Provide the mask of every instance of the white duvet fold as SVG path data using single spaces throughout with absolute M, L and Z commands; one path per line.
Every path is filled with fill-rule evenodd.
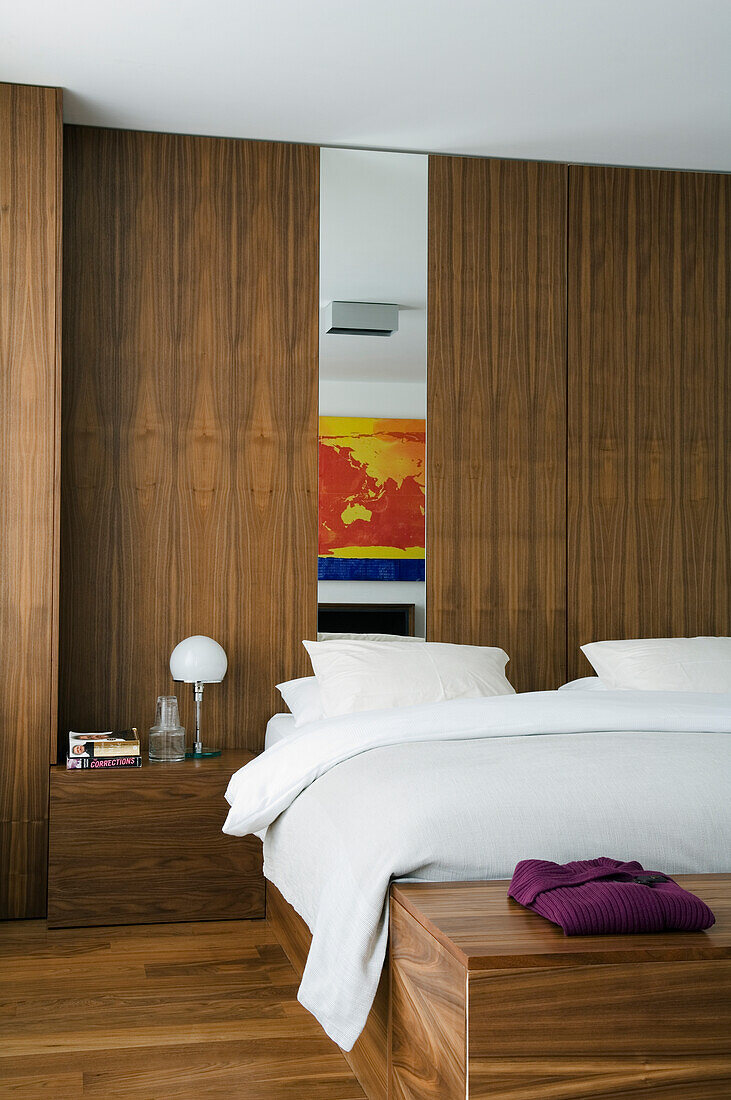
M 241 836 L 262 831 L 276 819 L 308 785 L 341 762 L 370 749 L 411 742 L 635 730 L 666 732 L 731 732 L 731 696 L 668 692 L 620 692 L 602 692 L 602 694 L 545 692 L 452 701 L 348 715 L 312 723 L 250 762 L 231 777 L 225 796 L 231 808 L 222 831 Z
M 509 878 L 519 859 L 533 857 L 560 861 L 601 856 L 639 860 L 648 868 L 672 873 L 731 870 L 731 696 L 608 692 L 551 692 L 449 702 L 330 719 L 307 726 L 265 752 L 232 777 L 226 796 L 231 805 L 224 831 L 241 836 L 254 830 L 264 834 L 264 872 L 306 921 L 313 938 L 298 997 L 340 1047 L 350 1049 L 365 1024 L 379 980 L 388 941 L 388 886 L 393 879 L 452 880 Z

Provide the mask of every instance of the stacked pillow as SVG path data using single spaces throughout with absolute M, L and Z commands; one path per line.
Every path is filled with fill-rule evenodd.
M 279 691 L 294 717 L 296 727 L 325 717 L 456 699 L 513 694 L 514 690 L 504 675 L 508 655 L 500 648 L 430 643 L 412 638 L 381 636 L 376 639 L 357 636 L 303 643 L 310 656 L 315 676 L 291 681 L 278 685 Z
M 589 691 L 606 690 L 606 686 L 598 676 L 589 676 L 573 680 L 559 687 L 558 691 Z
M 390 635 L 320 635 L 317 642 L 305 641 L 315 675 L 276 685 L 298 726 L 328 717 L 456 699 L 514 694 L 504 672 L 509 658 L 502 648 L 456 645 Z M 560 690 L 626 690 L 731 693 L 731 637 L 699 637 L 691 638 L 637 639 L 592 642 L 581 647 L 598 675 L 569 682 Z
M 362 633 L 354 634 L 350 633 L 318 632 L 317 637 L 317 641 L 349 640 L 364 641 L 387 642 L 425 642 L 426 638 L 420 637 L 387 634 L 369 633 Z
M 276 685 L 285 704 L 294 717 L 296 727 L 321 719 L 325 717 L 319 685 L 315 676 L 309 676 L 296 679 Z
M 731 693 L 731 637 L 695 637 L 685 638 L 636 639 L 593 642 L 581 647 L 605 687 L 611 690 L 678 691 L 712 693 Z

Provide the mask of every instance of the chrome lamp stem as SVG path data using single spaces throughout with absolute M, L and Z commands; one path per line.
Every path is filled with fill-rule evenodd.
M 200 733 L 201 708 L 204 683 L 196 681 L 194 685 L 195 715 L 195 737 L 193 750 L 195 755 L 202 755 L 203 749 Z

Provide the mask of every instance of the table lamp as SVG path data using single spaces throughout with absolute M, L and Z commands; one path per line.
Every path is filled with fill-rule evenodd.
M 170 658 L 170 669 L 173 679 L 177 682 L 189 683 L 193 685 L 195 705 L 195 742 L 192 750 L 185 755 L 194 759 L 221 755 L 221 750 L 202 747 L 200 731 L 200 717 L 204 683 L 221 683 L 227 671 L 227 657 L 223 648 L 212 638 L 196 634 L 181 641 L 174 649 Z

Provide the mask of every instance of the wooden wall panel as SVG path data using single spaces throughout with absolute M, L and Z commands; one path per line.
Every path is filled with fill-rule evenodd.
M 566 354 L 565 335 L 566 165 L 434 156 L 429 166 L 427 632 L 431 640 L 502 646 L 510 656 L 508 675 L 517 690 L 555 688 L 565 674 L 565 550 Z
M 578 649 L 582 643 L 607 638 L 731 633 L 731 280 L 731 176 L 615 168 L 570 167 L 568 352 L 569 356 L 569 601 L 568 644 L 571 675 L 585 675 L 590 668 Z
M 58 297 L 60 272 L 61 93 L 58 89 L 0 84 L 0 532 L 0 637 L 4 649 L 0 705 L 0 917 L 39 917 L 45 914 L 49 744 L 56 736 L 57 573 L 58 567 L 57 509 L 58 453 Z
M 62 503 L 61 730 L 152 724 L 156 695 L 173 690 L 167 663 L 175 643 L 193 633 L 210 634 L 230 655 L 226 680 L 206 690 L 203 708 L 205 741 L 219 746 L 261 748 L 266 718 L 278 707 L 274 684 L 307 669 L 301 639 L 316 629 L 318 233 L 318 150 L 311 147 L 73 127 L 65 128 L 64 361 Z M 191 690 L 179 684 L 184 724 L 192 728 Z

